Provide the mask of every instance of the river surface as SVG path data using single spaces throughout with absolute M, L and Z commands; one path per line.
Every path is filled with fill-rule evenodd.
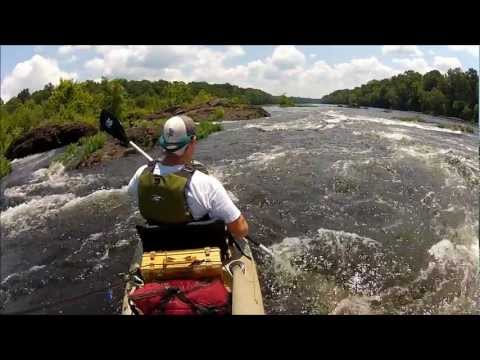
M 274 261 L 255 250 L 267 314 L 480 314 L 479 267 L 479 152 L 478 132 L 466 134 L 437 127 L 434 123 L 448 120 L 421 115 L 432 123 L 412 123 L 392 119 L 413 114 L 376 109 L 351 109 L 322 105 L 317 107 L 282 108 L 266 107 L 272 117 L 247 121 L 224 122 L 224 131 L 212 135 L 199 143 L 196 159 L 206 164 L 225 186 L 248 220 L 252 237 L 270 247 L 276 255 Z M 119 281 L 118 274 L 127 270 L 138 240 L 134 225 L 142 222 L 138 210 L 126 193 L 127 181 L 145 160 L 138 154 L 92 168 L 67 172 L 59 165 L 50 165 L 52 159 L 62 148 L 13 161 L 13 173 L 2 181 L 0 312 L 16 312 L 106 287 Z M 112 288 L 112 298 L 105 291 L 34 312 L 40 314 L 110 314 L 119 312 L 122 288 Z M 159 156 L 157 148 L 150 153 Z

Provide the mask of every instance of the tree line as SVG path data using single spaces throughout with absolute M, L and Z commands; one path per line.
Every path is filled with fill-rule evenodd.
M 285 101 L 284 97 L 271 95 L 259 89 L 245 88 L 229 84 L 209 84 L 205 82 L 196 82 L 186 83 L 178 81 L 170 82 L 162 80 L 157 81 L 116 79 L 112 80 L 103 77 L 99 82 L 89 80 L 81 82 L 75 82 L 71 80 L 61 80 L 57 86 L 50 84 L 45 85 L 43 89 L 32 92 L 28 89 L 24 89 L 6 102 L 0 99 L 0 168 L 5 161 L 3 156 L 12 142 L 22 135 L 36 127 L 52 124 L 59 124 L 73 122 L 83 122 L 97 126 L 98 118 L 101 109 L 106 109 L 112 112 L 127 123 L 138 120 L 151 113 L 160 112 L 172 107 L 181 106 L 191 106 L 203 103 L 215 98 L 222 98 L 227 99 L 233 104 L 244 104 L 255 105 L 276 104 Z
M 370 81 L 366 84 L 352 89 L 337 90 L 323 97 L 322 103 L 349 105 L 353 107 L 366 106 L 408 111 L 413 111 L 436 115 L 455 117 L 471 122 L 478 122 L 479 78 L 476 69 L 470 69 L 466 71 L 457 68 L 448 70 L 445 74 L 435 70 L 422 74 L 411 70 L 387 79 Z

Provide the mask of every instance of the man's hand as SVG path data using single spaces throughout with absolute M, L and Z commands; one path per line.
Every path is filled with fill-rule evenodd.
M 226 225 L 229 232 L 233 235 L 234 238 L 239 239 L 240 239 L 248 235 L 248 224 L 243 216 L 244 215 L 240 215 L 238 219 Z

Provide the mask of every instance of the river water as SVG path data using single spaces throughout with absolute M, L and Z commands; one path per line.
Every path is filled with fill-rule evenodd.
M 224 131 L 213 134 L 199 144 L 196 158 L 208 166 L 212 174 L 221 180 L 249 222 L 252 237 L 270 247 L 276 255 L 273 260 L 254 250 L 260 274 L 266 312 L 270 314 L 437 314 L 480 313 L 478 220 L 479 216 L 479 188 L 478 133 L 468 134 L 437 127 L 434 123 L 448 121 L 422 115 L 433 124 L 398 121 L 394 117 L 413 115 L 396 111 L 387 113 L 379 109 L 351 109 L 322 105 L 317 107 L 282 108 L 267 107 L 272 117 L 247 121 L 224 122 Z M 14 160 L 13 171 L 2 183 L 0 307 L 5 314 L 75 296 L 119 282 L 118 273 L 126 271 L 138 239 L 133 226 L 141 221 L 138 211 L 127 195 L 125 187 L 134 171 L 145 162 L 140 155 L 133 155 L 89 169 L 66 172 L 61 166 L 48 164 L 62 149 Z M 110 314 L 119 312 L 122 288 L 112 288 L 113 299 L 103 292 L 35 312 L 51 314 Z M 159 155 L 158 149 L 150 153 Z

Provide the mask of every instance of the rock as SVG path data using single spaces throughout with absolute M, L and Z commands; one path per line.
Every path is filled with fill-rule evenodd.
M 168 118 L 172 116 L 184 114 L 191 117 L 194 121 L 199 122 L 204 121 L 214 114 L 217 109 L 221 108 L 224 112 L 224 116 L 222 120 L 247 120 L 265 117 L 269 117 L 271 115 L 260 106 L 232 104 L 228 99 L 217 99 L 208 100 L 208 102 L 189 107 L 179 107 L 177 106 L 168 108 L 161 112 L 154 113 L 144 117 L 147 120 L 155 120 L 161 118 Z
M 158 127 L 147 128 L 143 127 L 135 127 L 126 129 L 126 133 L 129 139 L 134 142 L 141 147 L 149 148 L 157 141 L 161 133 L 161 129 Z
M 207 102 L 207 104 L 211 106 L 228 106 L 229 103 L 227 99 L 214 99 Z
M 96 128 L 88 124 L 82 123 L 76 123 L 72 124 L 62 124 L 45 126 L 33 129 L 10 145 L 5 154 L 6 158 L 10 159 L 10 160 L 27 156 L 32 154 L 39 153 L 61 147 L 78 141 L 81 137 L 93 135 L 98 132 Z
M 234 120 L 248 120 L 266 117 L 269 117 L 270 115 L 266 110 L 259 106 L 249 105 L 237 105 L 239 106 L 225 107 L 224 110 L 225 114 L 223 120 L 231 121 Z

